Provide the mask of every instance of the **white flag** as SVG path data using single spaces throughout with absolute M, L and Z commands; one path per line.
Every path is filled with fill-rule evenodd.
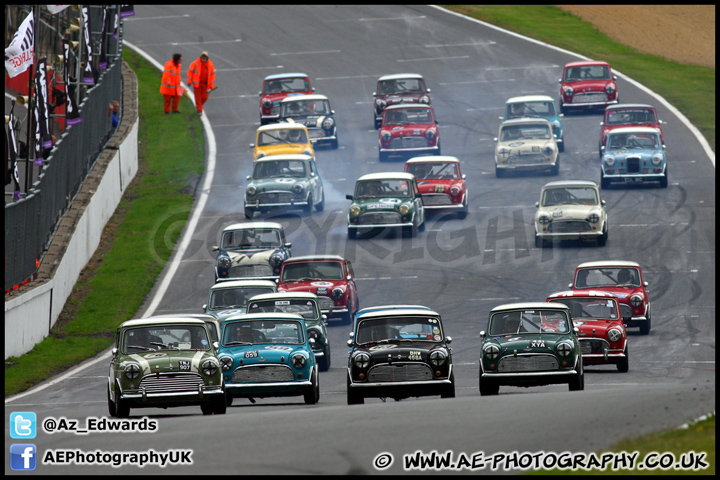
M 30 12 L 14 36 L 10 44 L 5 50 L 5 67 L 10 78 L 14 77 L 26 71 L 33 64 L 34 58 L 34 26 L 33 13 Z

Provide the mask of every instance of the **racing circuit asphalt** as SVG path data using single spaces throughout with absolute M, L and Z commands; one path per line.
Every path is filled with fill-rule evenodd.
M 34 440 L 39 452 L 60 448 L 113 451 L 192 449 L 193 465 L 180 467 L 39 466 L 35 473 L 293 474 L 403 473 L 401 455 L 417 452 L 588 452 L 601 450 L 621 438 L 680 425 L 715 409 L 715 166 L 701 142 L 669 105 L 617 71 L 621 103 L 652 103 L 663 120 L 671 183 L 666 190 L 652 186 L 620 187 L 602 191 L 610 221 L 608 245 L 571 242 L 542 250 L 534 247 L 532 221 L 541 186 L 557 179 L 599 180 L 598 144 L 600 113 L 569 114 L 564 119 L 566 145 L 558 178 L 539 173 L 494 178 L 493 144 L 506 98 L 530 94 L 558 95 L 558 81 L 563 65 L 580 57 L 430 6 L 135 6 L 136 15 L 125 20 L 125 39 L 162 65 L 176 50 L 184 55 L 183 71 L 205 49 L 216 65 L 218 87 L 205 106 L 209 143 L 210 189 L 200 189 L 198 219 L 181 258 L 165 272 L 177 268 L 155 303 L 151 294 L 145 309 L 158 314 L 200 311 L 213 280 L 214 246 L 222 227 L 243 219 L 242 197 L 251 165 L 250 143 L 259 124 L 258 93 L 263 78 L 271 73 L 308 72 L 317 91 L 330 97 L 339 127 L 339 150 L 317 150 L 317 161 L 326 189 L 326 210 L 303 218 L 297 214 L 261 215 L 284 224 L 294 255 L 341 254 L 353 262 L 362 306 L 398 303 L 427 305 L 441 314 L 452 343 L 457 399 L 366 400 L 365 406 L 345 405 L 348 326 L 329 326 L 333 367 L 320 375 L 320 403 L 307 407 L 300 398 L 236 400 L 224 416 L 203 416 L 198 408 L 131 410 L 131 417 L 146 415 L 159 421 L 159 430 L 151 433 L 41 434 Z M 652 331 L 646 336 L 629 331 L 630 372 L 618 373 L 614 366 L 586 368 L 584 391 L 569 393 L 564 385 L 529 388 L 501 387 L 499 396 L 481 398 L 478 391 L 479 331 L 485 329 L 489 309 L 503 303 L 544 300 L 548 294 L 567 288 L 577 263 L 610 259 L 637 261 L 642 265 L 653 311 Z M 424 74 L 439 122 L 443 153 L 460 158 L 470 191 L 470 213 L 465 220 L 429 215 L 426 230 L 411 240 L 392 233 L 348 241 L 345 218 L 355 179 L 366 173 L 402 170 L 403 161 L 378 162 L 377 135 L 372 122 L 372 96 L 378 76 L 403 72 Z M 91 362 L 24 394 L 6 400 L 5 411 L 35 411 L 39 420 L 49 417 L 81 420 L 106 416 L 108 352 Z M 372 460 L 385 451 L 396 459 L 388 470 L 375 470 Z

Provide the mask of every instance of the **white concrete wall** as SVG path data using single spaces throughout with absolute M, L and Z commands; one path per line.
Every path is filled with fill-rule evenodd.
M 97 188 L 92 194 L 89 202 L 79 220 L 53 277 L 45 283 L 5 303 L 5 359 L 26 353 L 47 336 L 58 318 L 82 270 L 92 257 L 99 244 L 104 227 L 115 211 L 126 189 L 138 171 L 138 155 L 137 144 L 139 121 L 137 118 L 132 128 L 109 163 Z

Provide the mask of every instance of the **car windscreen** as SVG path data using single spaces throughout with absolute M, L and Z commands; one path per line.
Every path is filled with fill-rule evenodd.
M 502 127 L 501 137 L 501 141 L 505 142 L 518 140 L 541 139 L 550 139 L 552 136 L 550 126 L 543 124 L 525 124 L 521 125 L 510 125 Z
M 305 78 L 301 77 L 297 77 L 295 78 L 289 78 L 270 80 L 266 81 L 264 85 L 264 93 L 266 94 L 292 92 L 305 92 L 309 91 L 309 85 Z
M 555 108 L 553 102 L 545 101 L 538 101 L 532 102 L 528 101 L 508 104 L 506 108 L 506 119 L 529 117 L 540 117 L 547 118 L 556 116 Z
M 544 309 L 529 309 L 527 310 L 505 311 L 494 313 L 490 318 L 488 328 L 488 332 L 490 336 L 510 335 L 526 333 L 567 333 L 571 331 L 569 320 L 564 312 L 556 310 Z
M 407 79 L 392 79 L 378 82 L 378 94 L 385 95 L 389 95 L 416 94 L 425 93 L 425 87 L 422 79 L 409 78 Z
M 629 267 L 610 267 L 608 268 L 583 268 L 577 272 L 575 284 L 576 288 L 599 287 L 612 287 L 617 286 L 640 287 L 640 277 L 637 269 Z
M 247 301 L 254 296 L 267 293 L 273 293 L 274 289 L 270 287 L 236 287 L 232 288 L 226 288 L 213 291 L 211 295 L 210 308 L 215 309 L 240 308 L 247 306 Z
M 438 342 L 443 341 L 443 333 L 440 320 L 436 317 L 418 316 L 407 317 L 403 316 L 365 319 L 358 323 L 354 339 L 359 344 L 378 342 L 409 341 Z
M 416 125 L 429 124 L 434 122 L 434 117 L 431 109 L 412 108 L 414 109 L 402 109 L 386 111 L 384 116 L 383 125 L 387 126 L 400 125 Z
M 562 303 L 570 307 L 572 320 L 591 319 L 619 320 L 619 308 L 616 299 L 596 297 L 595 298 L 573 297 L 565 297 L 551 300 L 554 302 Z
M 305 341 L 305 326 L 298 321 L 290 320 L 246 320 L 244 321 L 237 321 L 225 322 L 223 329 L 222 345 L 226 346 L 254 344 L 303 344 Z
M 169 350 L 209 350 L 210 344 L 205 327 L 192 325 L 159 325 L 155 326 L 147 326 L 128 329 L 123 333 L 122 353 L 131 354 L 146 351 Z
M 653 133 L 610 133 L 606 147 L 611 150 L 626 149 L 659 149 L 660 142 L 657 134 Z
M 299 160 L 278 160 L 274 161 L 264 160 L 255 164 L 252 177 L 254 179 L 259 179 L 285 177 L 292 177 L 303 178 L 307 176 L 306 166 L 306 162 Z
M 383 179 L 381 180 L 370 180 L 358 182 L 356 186 L 355 196 L 360 198 L 381 197 L 392 197 L 405 196 L 409 195 L 411 191 L 407 180 L 397 179 Z
M 295 96 L 292 101 L 287 101 L 280 104 L 280 117 L 306 116 L 310 116 L 329 115 L 331 112 L 328 100 L 294 100 Z
M 271 300 L 261 300 L 249 302 L 247 314 L 262 313 L 289 313 L 301 315 L 305 320 L 316 320 L 320 318 L 320 312 L 316 302 L 308 299 L 275 299 Z
M 657 122 L 654 110 L 645 108 L 626 109 L 611 109 L 606 113 L 605 124 L 609 125 L 648 124 L 656 124 Z
M 281 276 L 281 281 L 285 282 L 315 280 L 342 280 L 344 276 L 341 262 L 329 261 L 313 261 L 311 262 L 296 262 L 284 264 Z
M 224 232 L 221 244 L 221 248 L 226 249 L 237 249 L 268 248 L 279 248 L 282 244 L 279 232 L 275 229 L 270 229 L 256 228 L 254 229 L 243 229 Z
M 305 130 L 294 128 L 292 129 L 275 129 L 259 132 L 257 145 L 260 146 L 291 144 L 303 144 L 308 143 L 308 138 Z
M 599 199 L 596 190 L 592 188 L 580 187 L 558 187 L 556 188 L 548 188 L 544 191 L 541 206 L 567 205 L 599 205 Z
M 410 163 L 406 171 L 415 175 L 418 180 L 427 179 L 458 179 L 459 177 L 457 165 L 452 162 L 440 162 L 434 163 L 428 162 Z

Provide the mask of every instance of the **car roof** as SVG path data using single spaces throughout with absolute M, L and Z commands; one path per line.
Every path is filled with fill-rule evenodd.
M 422 75 L 414 73 L 402 73 L 398 74 L 393 74 L 382 76 L 377 80 L 380 81 L 392 80 L 403 79 L 414 78 L 421 79 L 425 79 Z
M 533 117 L 531 118 L 526 117 L 522 118 L 518 118 L 514 119 L 506 120 L 502 122 L 501 127 L 511 125 L 522 124 L 526 124 L 541 123 L 546 124 L 549 126 L 551 125 L 549 120 L 544 118 L 538 117 Z
M 298 123 L 282 122 L 278 123 L 273 123 L 265 125 L 258 127 L 257 132 L 272 130 L 287 129 L 295 129 L 308 130 L 304 125 Z
M 549 295 L 548 294 L 548 298 L 578 297 L 587 298 L 612 298 L 617 299 L 616 295 L 612 293 L 599 290 L 581 290 L 577 291 L 571 290 L 556 292 Z
M 210 291 L 230 288 L 247 287 L 276 287 L 276 283 L 270 280 L 229 280 L 227 281 L 219 282 L 210 287 Z
M 426 316 L 428 315 L 439 316 L 439 314 L 431 309 L 417 308 L 401 308 L 397 309 L 386 309 L 369 311 L 358 315 L 358 320 L 363 320 L 384 317 L 390 315 L 394 317 L 403 316 Z
M 608 62 L 600 61 L 588 60 L 590 61 L 579 61 L 567 63 L 564 68 L 574 67 L 579 66 L 583 66 L 600 65 L 609 66 Z
M 655 107 L 652 106 L 647 104 L 642 104 L 636 103 L 638 104 L 617 104 L 606 107 L 606 111 L 609 110 L 615 110 L 628 108 L 649 108 L 655 110 Z
M 254 163 L 256 164 L 266 162 L 272 161 L 287 160 L 292 160 L 311 161 L 313 160 L 312 156 L 305 154 L 279 154 L 277 155 L 271 155 L 257 159 Z
M 287 78 L 300 77 L 308 77 L 308 75 L 304 73 L 281 73 L 279 74 L 275 74 L 269 75 L 265 77 L 264 81 L 271 80 Z
M 122 323 L 119 328 L 135 327 L 159 325 L 205 325 L 205 321 L 200 319 L 184 317 L 180 316 L 176 317 L 151 317 L 129 320 Z
M 328 100 L 327 96 L 320 94 L 308 94 L 306 95 L 295 95 L 286 97 L 280 101 L 283 103 L 291 103 L 296 101 L 319 100 Z
M 554 102 L 554 100 L 552 97 L 545 95 L 528 95 L 526 96 L 520 96 L 509 98 L 506 102 L 506 104 L 512 103 L 523 102 L 543 101 L 547 101 Z
M 415 180 L 415 176 L 412 174 L 404 172 L 375 172 L 377 173 L 372 173 L 361 176 L 357 181 L 377 180 L 390 179 Z
M 317 302 L 317 295 L 313 293 L 307 292 L 299 292 L 284 292 L 268 293 L 256 295 L 250 298 L 247 302 L 254 301 L 270 300 L 279 299 L 286 299 L 290 298 L 297 299 L 315 299 Z
M 165 314 L 153 315 L 153 317 L 158 318 L 158 317 L 163 318 L 192 318 L 206 321 L 207 320 L 212 320 L 217 321 L 216 317 L 212 315 L 203 313 L 177 313 L 175 314 Z
M 542 187 L 543 189 L 548 188 L 570 186 L 586 186 L 597 187 L 597 183 L 587 180 L 563 180 L 557 181 L 550 182 L 546 184 Z
M 428 109 L 433 110 L 432 106 L 427 104 L 422 103 L 418 104 L 404 103 L 393 105 L 386 106 L 385 111 L 399 110 L 410 109 Z
M 304 318 L 297 314 L 280 313 L 266 312 L 268 313 L 243 314 L 233 315 L 227 318 L 223 321 L 223 325 L 225 325 L 229 322 L 235 320 L 299 320 L 304 323 Z
M 607 261 L 600 261 L 586 262 L 579 265 L 575 268 L 582 268 L 605 267 L 635 267 L 639 268 L 640 266 L 638 263 L 630 261 L 615 261 L 609 260 Z
M 493 308 L 489 313 L 494 313 L 499 311 L 510 310 L 521 310 L 525 309 L 529 310 L 546 309 L 570 309 L 566 305 L 546 302 L 522 302 L 520 303 L 516 303 L 500 305 Z
M 223 232 L 231 230 L 240 230 L 260 228 L 283 229 L 282 225 L 278 223 L 274 222 L 246 222 L 242 223 L 238 223 L 230 225 L 224 228 Z
M 635 127 L 622 127 L 614 129 L 608 133 L 612 135 L 619 134 L 640 133 L 647 133 L 658 134 L 658 129 L 653 127 L 637 126 Z
M 293 263 L 305 261 L 320 261 L 327 260 L 343 262 L 345 258 L 338 255 L 308 255 L 306 256 L 300 256 L 288 258 L 284 263 Z
M 356 316 L 370 311 L 387 310 L 410 309 L 417 309 L 428 310 L 432 311 L 432 309 L 428 307 L 421 305 L 381 305 L 377 306 L 373 306 L 367 307 L 362 308 L 357 311 Z
M 439 155 L 435 155 L 431 156 L 414 157 L 407 160 L 405 164 L 424 163 L 450 162 L 459 163 L 459 159 L 453 156 Z

